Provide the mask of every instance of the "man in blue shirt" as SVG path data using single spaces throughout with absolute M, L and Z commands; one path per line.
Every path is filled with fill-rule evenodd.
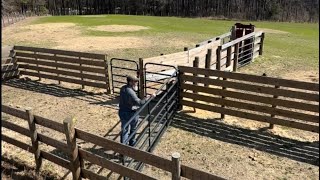
M 119 111 L 119 115 L 121 123 L 121 132 L 122 130 L 121 139 L 121 143 L 124 143 L 128 138 L 131 134 L 134 134 L 132 138 L 128 141 L 130 146 L 134 146 L 136 142 L 135 136 L 135 132 L 136 128 L 139 118 L 139 116 L 137 116 L 130 122 L 128 127 L 124 127 L 124 125 L 132 118 L 135 113 L 137 108 L 145 103 L 147 99 L 145 98 L 141 100 L 142 99 L 139 99 L 135 91 L 136 89 L 137 91 L 138 78 L 131 76 L 127 76 L 127 84 L 122 87 L 121 86 L 120 92 Z M 155 95 L 150 96 L 154 98 Z

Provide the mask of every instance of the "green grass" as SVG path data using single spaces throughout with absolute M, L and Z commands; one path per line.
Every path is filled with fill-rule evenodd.
M 157 38 L 159 39 L 159 46 L 155 46 L 147 49 L 133 49 L 117 50 L 110 53 L 118 57 L 134 58 L 159 54 L 160 52 L 165 54 L 183 50 L 183 47 L 178 49 L 165 46 L 165 42 L 170 40 L 171 37 L 179 37 L 193 42 L 193 45 L 209 38 L 228 32 L 235 21 L 215 20 L 195 18 L 196 19 L 187 18 L 165 17 L 139 16 L 111 15 L 105 15 L 100 17 L 66 16 L 44 17 L 33 23 L 57 23 L 66 22 L 75 23 L 83 28 L 83 33 L 92 36 L 139 36 Z M 286 34 L 266 33 L 263 56 L 259 58 L 250 66 L 244 67 L 242 71 L 251 71 L 259 73 L 265 72 L 269 75 L 280 75 L 284 72 L 302 70 L 319 70 L 319 24 L 296 23 L 264 22 L 242 22 L 245 23 L 252 23 L 258 28 L 265 28 L 289 32 Z M 135 32 L 115 33 L 89 30 L 88 27 L 103 25 L 112 25 L 110 24 L 127 25 L 137 25 L 150 27 L 150 29 Z

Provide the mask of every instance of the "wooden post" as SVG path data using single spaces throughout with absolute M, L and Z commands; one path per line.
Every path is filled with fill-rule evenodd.
M 110 73 L 111 71 L 108 65 L 107 56 L 107 54 L 105 54 L 104 61 L 105 77 L 106 88 L 107 92 L 105 93 L 110 94 L 111 94 L 112 85 L 110 79 L 111 79 L 111 75 Z
M 193 62 L 193 67 L 198 68 L 199 68 L 199 58 L 200 57 L 196 56 L 194 61 Z M 193 81 L 193 85 L 198 85 L 198 83 L 194 82 Z M 198 74 L 193 74 L 193 76 L 198 76 Z M 198 91 L 194 91 L 192 92 L 196 94 L 197 92 Z M 194 108 L 194 112 L 196 112 L 196 108 Z M 196 101 L 195 99 L 194 101 Z
M 238 57 L 239 49 L 239 45 L 237 42 L 235 45 L 234 56 L 233 71 L 236 72 L 237 71 L 238 63 Z
M 1 17 L 2 21 L 2 27 L 5 27 L 4 16 Z
M 221 112 L 221 119 L 222 121 L 225 117 L 225 114 L 222 114 Z M 226 90 L 227 88 L 226 87 L 222 87 L 222 90 Z M 228 79 L 224 78 L 223 77 L 223 81 L 226 81 Z M 226 106 L 224 105 L 220 106 L 223 108 Z M 222 99 L 225 99 L 224 95 L 223 97 L 222 95 Z
M 76 120 L 75 118 L 68 118 L 63 121 L 64 129 L 66 137 L 70 155 L 70 169 L 72 173 L 73 179 L 73 180 L 77 180 L 81 179 L 80 172 L 81 174 L 81 170 L 80 166 L 81 164 L 80 162 L 80 158 L 78 152 L 78 147 L 76 143 L 75 128 L 74 128 Z
M 178 152 L 174 152 L 172 155 L 172 180 L 180 180 L 181 178 L 181 169 L 180 154 Z
M 38 176 L 39 174 L 42 162 L 42 158 L 40 152 L 38 137 L 36 129 L 35 120 L 34 122 L 34 117 L 33 113 L 31 109 L 26 109 L 26 113 L 28 114 L 28 123 L 30 132 L 30 136 L 32 145 L 32 150 L 35 156 L 36 168 L 36 172 Z
M 139 58 L 139 70 L 138 68 L 139 74 L 139 80 L 140 78 L 139 85 L 139 90 L 140 90 L 139 94 L 139 98 L 142 99 L 145 97 L 145 83 L 144 74 L 145 70 L 144 67 L 143 58 Z
M 188 59 L 187 63 L 189 63 L 190 59 L 189 61 L 189 51 L 188 47 L 184 47 L 184 51 L 188 51 Z
M 269 127 L 269 129 L 273 129 L 274 128 L 274 124 L 270 124 Z M 279 97 L 276 95 L 275 95 L 272 97 L 276 99 Z M 279 86 L 275 86 L 276 89 L 279 89 L 281 87 Z M 272 108 L 276 108 L 276 105 L 272 105 Z M 276 116 L 273 114 L 270 116 L 273 118 Z
M 37 56 L 37 52 L 34 52 L 35 56 L 35 59 L 37 63 L 36 65 L 38 69 L 37 71 L 38 73 L 39 82 L 41 79 L 39 68 L 39 65 Z
M 55 60 L 56 66 L 56 70 L 58 70 L 58 64 L 57 66 L 58 62 L 59 61 Z M 58 84 L 61 84 L 61 82 L 62 81 L 58 80 Z M 54 53 L 54 57 L 57 57 L 56 53 L 55 55 Z M 57 77 L 59 77 L 59 73 L 57 73 Z
M 84 79 L 85 78 L 81 77 L 81 79 L 82 83 L 81 88 L 84 89 L 85 87 L 83 83 Z M 81 76 L 82 76 L 83 76 L 83 72 L 81 69 L 80 72 Z M 82 67 L 82 65 L 83 64 L 79 63 L 79 66 Z M 81 57 L 79 57 L 79 60 L 81 60 Z
M 207 51 L 205 63 L 205 67 L 206 69 L 210 69 L 211 65 L 212 50 L 213 49 L 208 49 Z M 208 87 L 208 84 L 205 84 L 205 87 Z M 209 78 L 207 77 L 210 77 L 206 75 L 205 77 Z
M 231 57 L 232 51 L 231 53 L 232 49 L 232 46 L 231 46 L 227 48 L 227 55 L 226 64 L 226 68 L 230 66 L 231 64 Z
M 231 35 L 230 40 L 232 41 L 236 39 L 236 26 L 232 26 L 231 33 Z
M 260 47 L 259 51 L 259 55 L 262 55 L 263 53 L 263 45 L 264 43 L 265 33 L 262 33 L 261 36 Z
M 221 70 L 221 52 L 222 46 L 218 46 L 217 50 L 216 51 L 216 70 Z
M 275 128 L 274 127 L 274 124 L 272 124 L 270 123 L 268 128 L 271 129 Z M 267 77 L 267 74 L 265 73 L 264 72 L 262 76 Z M 273 95 L 273 98 L 278 98 L 278 96 L 277 95 Z M 273 114 L 271 114 L 271 117 L 273 118 L 276 116 Z M 277 89 L 281 87 L 276 85 L 275 88 Z M 276 105 L 272 105 L 272 108 L 276 108 Z

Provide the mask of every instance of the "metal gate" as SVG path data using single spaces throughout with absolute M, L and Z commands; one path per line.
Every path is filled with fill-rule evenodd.
M 137 62 L 133 60 L 121 59 L 117 58 L 113 58 L 110 60 L 111 70 L 110 68 L 111 80 L 112 92 L 114 93 L 118 93 L 120 92 L 120 88 L 127 83 L 126 79 L 127 75 L 137 76 L 138 77 L 139 76 L 138 72 L 139 68 L 139 66 Z M 137 94 L 140 90 L 140 88 L 138 88 Z M 140 87 L 139 85 L 137 86 Z
M 177 70 L 174 66 L 165 65 L 153 63 L 146 63 L 145 66 L 144 79 L 145 77 L 145 90 L 146 94 L 156 93 L 158 95 L 154 98 L 151 98 L 147 100 L 145 104 L 137 110 L 132 118 L 128 122 L 124 127 L 124 128 L 128 127 L 131 121 L 132 122 L 138 115 L 140 118 L 135 131 L 137 133 L 136 144 L 133 146 L 144 151 L 152 152 L 155 147 L 166 130 L 170 124 L 172 117 L 176 111 L 178 106 L 179 98 Z M 134 169 L 139 170 L 143 169 L 143 163 L 127 157 L 123 159 L 123 164 Z M 169 71 L 172 72 L 170 76 L 167 72 L 153 72 L 147 71 L 148 67 L 152 65 L 153 67 L 154 65 L 172 69 L 174 69 Z M 151 74 L 155 74 L 159 79 L 157 80 L 148 78 Z M 149 87 L 150 83 L 155 83 L 160 86 L 153 87 Z M 123 143 L 127 143 L 134 136 L 132 135 Z M 121 136 L 123 136 L 123 132 L 121 132 Z

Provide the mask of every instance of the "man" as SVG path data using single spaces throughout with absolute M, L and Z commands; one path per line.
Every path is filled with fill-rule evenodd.
M 134 134 L 132 138 L 128 141 L 130 146 L 134 146 L 136 141 L 135 137 L 135 133 L 136 127 L 140 116 L 136 116 L 134 120 L 130 123 L 128 127 L 124 127 L 124 126 L 131 118 L 135 114 L 137 107 L 135 106 L 140 106 L 144 104 L 145 103 L 147 99 L 146 98 L 141 100 L 137 96 L 135 92 L 138 89 L 137 86 L 139 80 L 135 77 L 131 76 L 127 76 L 127 84 L 122 87 L 120 91 L 119 113 L 119 118 L 120 116 L 122 134 L 121 137 L 121 143 L 124 143 L 128 138 L 131 134 Z M 155 98 L 155 95 L 150 96 Z

